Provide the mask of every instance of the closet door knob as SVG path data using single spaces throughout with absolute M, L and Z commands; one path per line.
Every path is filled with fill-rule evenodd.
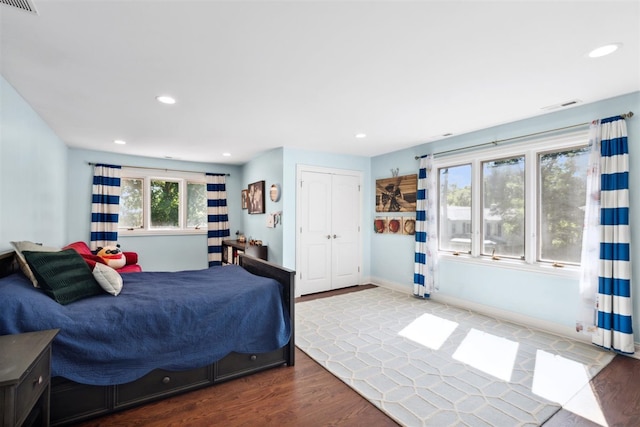
M 327 239 L 331 239 L 331 235 L 327 235 L 326 237 Z

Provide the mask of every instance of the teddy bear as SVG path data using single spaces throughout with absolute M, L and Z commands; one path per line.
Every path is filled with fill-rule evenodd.
M 102 259 L 106 265 L 115 269 L 123 268 L 126 264 L 126 260 L 125 256 L 121 250 L 119 244 L 102 247 L 97 248 L 96 255 Z

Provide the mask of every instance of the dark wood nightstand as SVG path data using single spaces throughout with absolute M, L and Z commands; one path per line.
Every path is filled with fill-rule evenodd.
M 51 342 L 59 331 L 55 329 L 21 334 L 0 336 L 0 426 L 31 426 L 38 425 L 49 426 L 50 379 L 51 367 Z

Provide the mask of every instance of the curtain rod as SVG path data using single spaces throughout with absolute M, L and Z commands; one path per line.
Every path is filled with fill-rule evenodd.
M 482 143 L 470 146 L 447 150 L 435 153 L 432 154 L 435 156 L 464 150 L 468 150 L 489 145 L 497 145 L 501 143 L 510 141 L 539 135 L 549 133 L 585 126 L 591 124 L 591 122 L 582 123 L 568 126 L 542 131 L 514 137 L 491 141 L 491 142 Z M 624 119 L 633 117 L 634 113 L 630 110 L 628 113 L 620 114 L 619 116 Z M 427 155 L 421 156 L 415 156 L 415 160 L 419 159 Z
M 180 170 L 164 168 L 149 167 L 141 166 L 137 166 L 119 165 L 122 167 L 135 168 L 140 169 L 155 170 L 169 172 L 176 172 L 197 173 L 209 173 L 207 172 L 190 171 L 184 170 Z M 89 162 L 87 162 L 88 165 L 90 165 L 94 166 L 99 163 Z M 230 172 L 225 174 L 225 176 L 231 176 Z M 224 174 L 220 174 L 218 175 L 222 175 Z

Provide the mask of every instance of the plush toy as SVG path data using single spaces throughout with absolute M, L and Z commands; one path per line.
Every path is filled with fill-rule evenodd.
M 120 244 L 113 246 L 99 247 L 97 250 L 96 255 L 102 259 L 107 266 L 117 269 L 124 267 L 126 264 L 126 259 L 120 248 Z

